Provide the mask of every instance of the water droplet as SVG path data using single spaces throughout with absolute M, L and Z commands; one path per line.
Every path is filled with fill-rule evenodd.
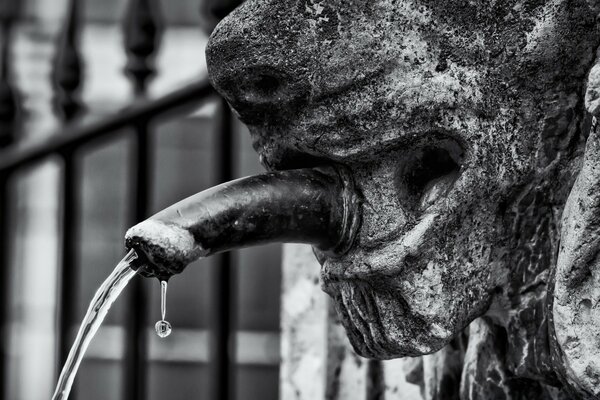
M 155 324 L 155 328 L 156 332 L 159 337 L 164 338 L 170 335 L 172 331 L 172 328 L 169 322 L 164 320 L 160 320 Z
M 155 324 L 155 328 L 156 332 L 159 337 L 164 338 L 171 334 L 172 328 L 169 322 L 165 320 L 166 314 L 166 304 L 167 282 L 165 281 L 161 281 L 161 319 Z

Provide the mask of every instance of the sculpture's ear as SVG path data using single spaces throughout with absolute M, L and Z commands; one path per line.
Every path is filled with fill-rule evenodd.
M 550 333 L 553 350 L 553 362 L 558 372 L 571 391 L 586 399 L 597 399 L 600 395 L 600 223 L 600 127 L 597 119 L 600 114 L 600 67 L 597 63 L 590 72 L 586 96 L 586 109 L 595 116 L 591 132 L 587 140 L 583 164 L 565 206 L 562 219 L 559 254 L 554 275 L 554 294 L 549 297 L 550 313 Z

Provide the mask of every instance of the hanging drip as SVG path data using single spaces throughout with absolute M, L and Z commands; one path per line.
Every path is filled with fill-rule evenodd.
M 166 314 L 166 303 L 167 285 L 167 281 L 162 280 L 160 283 L 161 285 L 161 320 L 157 321 L 155 325 L 155 329 L 158 336 L 164 338 L 170 335 L 172 331 L 171 324 L 165 320 Z

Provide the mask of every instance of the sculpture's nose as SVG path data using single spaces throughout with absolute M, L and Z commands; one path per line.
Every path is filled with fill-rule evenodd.
M 262 122 L 267 115 L 274 116 L 278 111 L 306 98 L 308 91 L 308 86 L 305 74 L 306 66 L 299 53 L 294 51 L 299 35 L 298 22 L 289 11 L 289 1 L 252 1 L 245 3 L 218 25 L 211 36 L 206 51 L 209 74 L 211 82 L 218 92 L 222 94 L 237 112 L 242 120 L 248 124 L 256 124 Z M 259 10 L 266 7 L 269 11 Z

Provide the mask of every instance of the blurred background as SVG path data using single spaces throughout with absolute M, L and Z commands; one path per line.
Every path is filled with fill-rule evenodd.
M 49 399 L 79 324 L 96 289 L 124 255 L 123 234 L 129 226 L 180 199 L 226 180 L 263 171 L 251 147 L 247 133 L 206 83 L 205 45 L 212 26 L 239 2 L 229 0 L 2 0 L 0 12 L 0 263 L 0 316 L 2 324 L 2 360 L 0 372 L 0 398 L 14 400 Z M 200 261 L 169 281 L 166 319 L 174 326 L 171 337 L 161 340 L 154 334 L 153 325 L 160 318 L 159 281 L 135 278 L 117 301 L 89 349 L 76 380 L 71 399 L 276 399 L 278 394 L 281 247 L 266 246 Z

